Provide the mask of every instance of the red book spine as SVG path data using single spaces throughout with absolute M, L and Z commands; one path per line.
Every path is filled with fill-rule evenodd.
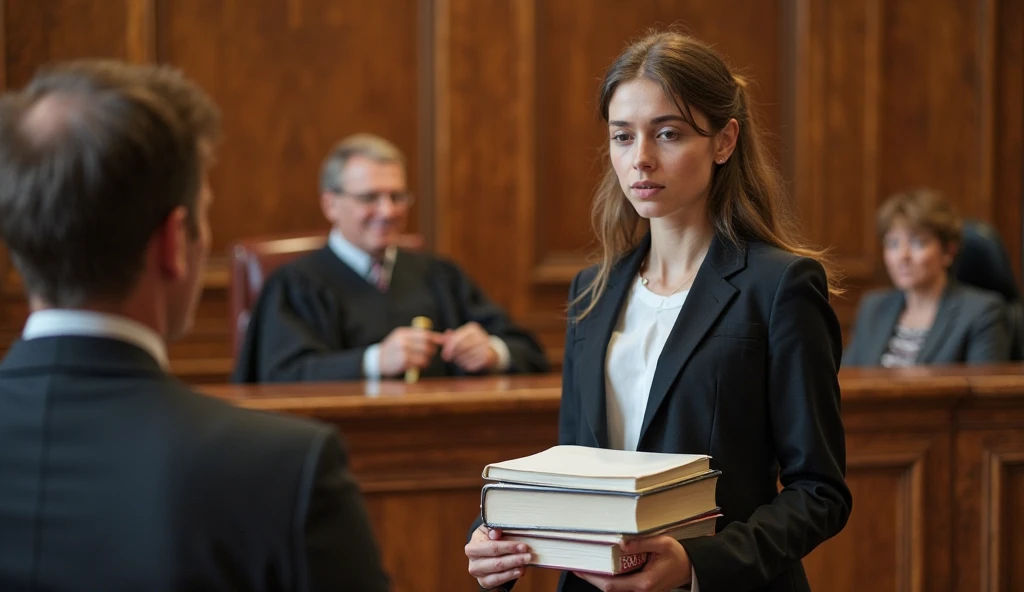
M 644 566 L 648 559 L 648 554 L 647 552 L 633 554 L 623 555 L 619 558 L 619 568 L 618 573 L 622 573 L 636 570 Z

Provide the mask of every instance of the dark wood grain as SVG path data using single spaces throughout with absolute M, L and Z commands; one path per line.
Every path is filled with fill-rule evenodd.
M 1024 583 L 1024 573 L 1021 568 L 1024 549 L 1024 425 L 1024 413 L 1014 405 L 1016 421 L 1003 429 L 974 421 L 959 431 L 955 450 L 957 467 L 955 478 L 957 544 L 955 548 L 955 589 L 991 591 L 1018 590 Z M 1003 412 L 998 415 L 1005 421 Z
M 8 0 L 2 3 L 4 10 L 3 27 L 5 88 L 18 88 L 24 85 L 41 65 L 57 61 L 85 57 L 128 58 L 129 1 L 125 0 L 98 1 L 64 0 Z
M 752 79 L 752 97 L 772 137 L 770 144 L 776 157 L 780 148 L 778 137 L 782 104 L 779 81 L 780 1 L 752 3 L 723 2 L 644 0 L 630 3 L 628 11 L 616 0 L 596 0 L 584 2 L 540 2 L 537 7 L 536 120 L 529 125 L 537 143 L 536 233 L 537 259 L 532 275 L 536 282 L 566 284 L 585 262 L 583 256 L 592 246 L 589 212 L 592 195 L 608 159 L 602 155 L 608 143 L 607 132 L 596 111 L 600 81 L 607 68 L 628 43 L 652 28 L 675 28 L 714 44 L 736 69 Z
M 475 591 L 474 581 L 468 574 L 463 550 L 469 529 L 478 512 L 482 469 L 486 464 L 501 459 L 529 454 L 556 444 L 560 379 L 556 376 L 537 377 L 468 379 L 464 380 L 426 379 L 412 386 L 401 382 L 287 385 L 247 387 L 210 387 L 208 392 L 246 407 L 287 412 L 332 422 L 344 436 L 353 471 L 359 478 L 396 592 Z M 538 592 L 553 590 L 558 575 L 546 570 L 534 570 L 521 583 L 525 591 Z
M 460 262 L 501 306 L 521 311 L 524 305 L 520 286 L 526 285 L 517 265 L 517 247 L 523 245 L 533 229 L 519 215 L 519 205 L 527 188 L 532 189 L 520 163 L 527 157 L 532 141 L 524 109 L 530 97 L 532 65 L 524 61 L 532 42 L 532 1 L 483 3 L 472 0 L 447 0 L 437 3 L 435 56 L 436 142 L 435 234 L 437 251 Z
M 162 0 L 159 15 L 159 60 L 179 67 L 200 83 L 223 108 L 224 140 L 212 178 L 216 199 L 211 211 L 215 249 L 249 236 L 327 228 L 319 207 L 318 175 L 321 161 L 335 141 L 354 132 L 373 132 L 392 139 L 409 157 L 411 187 L 417 187 L 417 1 L 395 0 L 368 3 L 330 0 L 297 0 L 253 3 L 245 0 Z
M 986 105 L 993 104 L 982 112 L 994 135 L 990 147 L 992 151 L 984 153 L 982 163 L 986 173 L 992 176 L 991 192 L 993 197 L 993 211 L 997 213 L 990 217 L 1009 248 L 1009 252 L 1015 271 L 1021 273 L 1022 217 L 1024 213 L 1024 177 L 1020 174 L 1024 161 L 1024 3 L 1011 0 L 988 3 L 994 8 L 984 21 L 984 47 Z
M 317 205 L 316 178 L 321 158 L 336 138 L 355 131 L 372 131 L 392 138 L 409 156 L 411 184 L 419 195 L 410 230 L 426 235 L 429 247 L 461 264 L 486 292 L 537 333 L 555 364 L 560 363 L 568 283 L 592 246 L 588 209 L 606 140 L 594 109 L 600 77 L 614 55 L 649 26 L 674 27 L 712 42 L 733 65 L 754 80 L 753 95 L 805 229 L 813 242 L 828 247 L 846 275 L 847 297 L 833 302 L 846 336 L 862 292 L 887 283 L 874 230 L 875 208 L 891 191 L 925 183 L 944 191 L 965 215 L 992 222 L 1005 240 L 1015 269 L 1020 267 L 1024 147 L 1024 11 L 1020 2 L 985 0 L 827 0 L 747 2 L 743 0 L 639 0 L 626 5 L 616 0 L 491 0 L 385 0 L 368 4 L 349 0 L 6 0 L 2 5 L 0 71 L 5 88 L 22 86 L 39 66 L 52 61 L 94 55 L 177 65 L 204 85 L 224 110 L 226 138 L 214 174 L 214 252 L 195 334 L 171 349 L 174 369 L 191 382 L 223 381 L 232 364 L 228 332 L 224 246 L 241 237 L 326 229 Z M 0 288 L 0 352 L 18 334 L 26 310 L 15 274 L 7 273 Z

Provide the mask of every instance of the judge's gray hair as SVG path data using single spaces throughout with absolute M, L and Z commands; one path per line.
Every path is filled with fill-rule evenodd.
M 321 167 L 320 188 L 322 193 L 342 191 L 341 176 L 348 162 L 351 158 L 359 156 L 383 163 L 397 163 L 404 168 L 406 163 L 404 155 L 396 145 L 382 137 L 366 133 L 350 135 L 336 144 L 324 160 Z

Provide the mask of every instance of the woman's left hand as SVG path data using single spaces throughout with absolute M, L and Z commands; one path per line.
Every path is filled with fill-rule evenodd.
M 647 538 L 624 541 L 620 546 L 623 552 L 629 554 L 646 552 L 650 554 L 647 562 L 642 570 L 634 573 L 612 576 L 575 572 L 575 575 L 589 582 L 603 592 L 669 592 L 691 582 L 692 566 L 686 551 L 679 542 L 667 536 L 656 536 Z

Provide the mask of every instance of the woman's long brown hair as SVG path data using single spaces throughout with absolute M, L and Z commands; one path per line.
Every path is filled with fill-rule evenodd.
M 719 236 L 737 245 L 752 240 L 762 241 L 789 252 L 818 260 L 828 269 L 823 251 L 804 245 L 796 229 L 795 217 L 787 206 L 785 187 L 774 164 L 765 152 L 758 123 L 749 107 L 745 80 L 733 74 L 720 56 L 707 45 L 689 36 L 674 32 L 656 32 L 648 35 L 628 47 L 615 61 L 606 73 L 600 92 L 599 108 L 602 119 L 608 122 L 610 101 L 620 84 L 640 78 L 653 80 L 675 101 L 682 114 L 700 135 L 709 136 L 716 134 L 733 118 L 739 123 L 739 133 L 734 152 L 724 165 L 715 165 L 709 189 L 706 209 L 712 225 Z M 589 304 L 578 314 L 577 321 L 589 314 L 605 291 L 612 267 L 627 253 L 637 246 L 648 229 L 648 223 L 638 215 L 622 191 L 617 177 L 609 162 L 595 194 L 592 212 L 592 221 L 601 253 L 598 273 L 572 304 L 589 300 Z M 708 129 L 702 129 L 693 118 L 691 109 L 697 109 L 707 117 Z M 829 289 L 832 294 L 842 293 L 833 273 L 829 272 Z

